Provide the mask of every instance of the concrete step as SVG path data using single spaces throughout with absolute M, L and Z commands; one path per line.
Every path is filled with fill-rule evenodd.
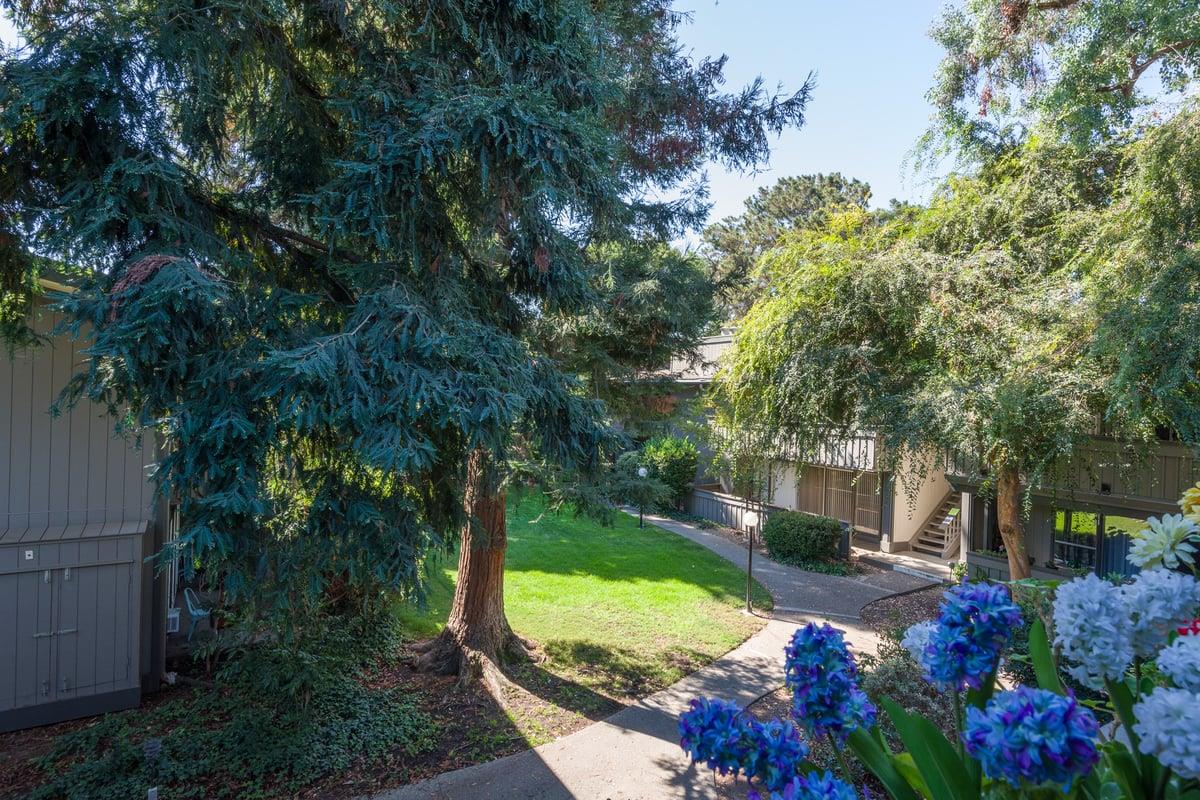
M 942 554 L 942 548 L 938 546 L 925 544 L 920 542 L 918 542 L 912 545 L 912 550 L 940 558 Z

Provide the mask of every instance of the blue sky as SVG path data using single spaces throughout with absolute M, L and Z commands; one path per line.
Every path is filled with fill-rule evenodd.
M 681 29 L 681 38 L 693 56 L 728 54 L 727 78 L 731 89 L 762 75 L 769 86 L 799 87 L 810 70 L 817 73 L 817 85 L 804 128 L 787 132 L 774 143 L 771 164 L 755 175 L 729 174 L 714 165 L 709 171 L 713 220 L 741 211 L 743 200 L 759 188 L 788 175 L 838 171 L 871 183 L 874 205 L 884 206 L 892 197 L 919 201 L 927 196 L 932 175 L 904 173 L 903 161 L 928 123 L 930 109 L 924 97 L 940 54 L 926 34 L 945 0 L 678 0 L 676 9 L 691 14 L 692 22 Z M 12 43 L 14 36 L 8 21 L 0 17 L 0 41 Z
M 931 175 L 904 173 L 904 160 L 928 124 L 931 110 L 924 97 L 941 53 L 926 33 L 944 5 L 942 0 L 682 0 L 675 7 L 692 14 L 693 22 L 682 29 L 681 38 L 697 57 L 720 53 L 728 54 L 727 74 L 731 88 L 762 75 L 769 86 L 782 82 L 785 88 L 798 88 L 810 70 L 817 73 L 817 83 L 804 128 L 787 132 L 774 143 L 770 167 L 758 175 L 731 175 L 716 167 L 709 170 L 713 220 L 740 212 L 743 200 L 756 190 L 788 175 L 838 171 L 871 183 L 874 206 L 885 206 L 891 198 L 919 201 L 928 196 Z

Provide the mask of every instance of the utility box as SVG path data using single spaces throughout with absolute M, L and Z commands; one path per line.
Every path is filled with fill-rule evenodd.
M 142 613 L 143 544 L 150 522 L 136 521 L 0 529 L 0 649 L 7 663 L 0 668 L 0 732 L 133 707 L 140 703 L 140 637 Z

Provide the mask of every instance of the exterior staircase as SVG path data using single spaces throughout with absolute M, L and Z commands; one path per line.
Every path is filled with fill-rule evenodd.
M 941 559 L 956 556 L 958 551 L 962 520 L 962 512 L 961 493 L 951 491 L 927 521 L 911 545 L 912 550 Z

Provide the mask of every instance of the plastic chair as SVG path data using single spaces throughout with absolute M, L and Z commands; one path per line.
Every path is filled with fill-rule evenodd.
M 202 607 L 198 597 L 194 590 L 189 587 L 185 587 L 183 593 L 189 616 L 189 629 L 187 635 L 187 641 L 191 641 L 197 625 L 201 620 L 210 617 L 210 611 Z

